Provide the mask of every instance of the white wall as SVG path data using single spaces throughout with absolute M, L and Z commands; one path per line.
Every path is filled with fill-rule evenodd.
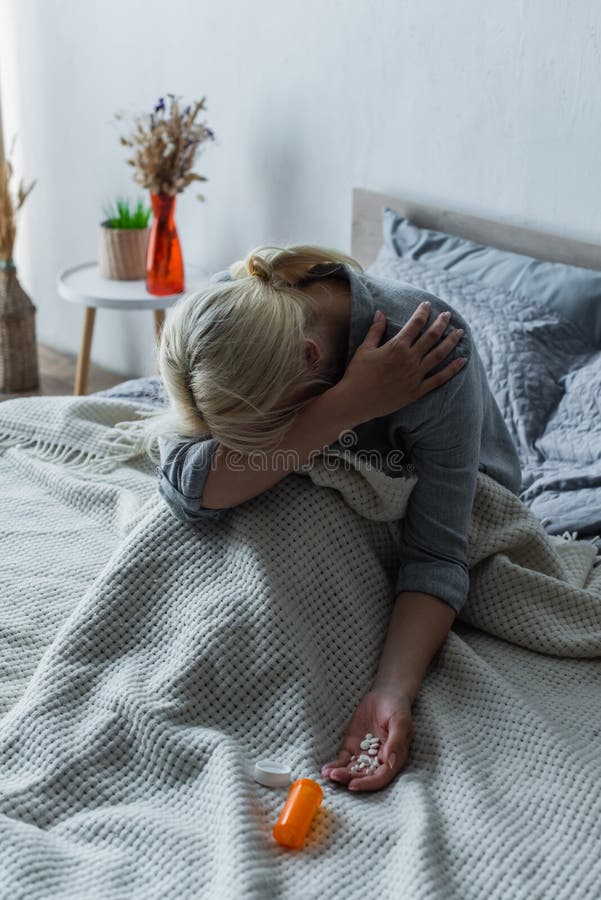
M 601 92 L 600 88 L 601 6 L 597 0 L 427 0 L 211 0 L 0 0 L 0 73 L 6 142 L 18 130 L 17 173 L 40 179 L 23 212 L 16 254 L 22 282 L 38 306 L 38 338 L 61 349 L 77 351 L 83 311 L 58 299 L 54 282 L 58 269 L 96 256 L 96 230 L 105 201 L 120 192 L 137 196 L 112 117 L 116 109 L 149 110 L 159 95 L 171 91 L 192 99 L 207 94 L 206 120 L 219 140 L 206 144 L 198 168 L 210 180 L 201 186 L 207 203 L 196 202 L 193 190 L 178 199 L 178 222 L 186 258 L 215 272 L 260 243 L 310 241 L 350 250 L 351 188 L 359 185 L 577 237 L 601 241 Z M 151 314 L 102 311 L 97 317 L 92 359 L 125 375 L 153 373 Z

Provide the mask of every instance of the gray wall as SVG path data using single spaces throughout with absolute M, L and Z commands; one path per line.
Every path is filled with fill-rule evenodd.
M 23 283 L 38 306 L 38 338 L 61 349 L 77 351 L 83 311 L 57 298 L 55 280 L 58 269 L 96 256 L 96 230 L 105 200 L 120 192 L 137 196 L 112 117 L 115 110 L 149 110 L 158 96 L 169 90 L 193 98 L 207 94 L 207 122 L 219 138 L 200 155 L 199 170 L 210 179 L 201 188 L 208 202 L 196 202 L 193 190 L 178 198 L 178 221 L 186 258 L 215 272 L 261 243 L 303 241 L 350 249 L 351 187 L 359 185 L 572 236 L 601 241 L 601 192 L 599 188 L 601 99 L 599 87 L 601 4 L 592 0 L 378 0 L 278 2 L 235 0 L 102 0 L 0 0 L 0 72 L 6 144 L 18 130 L 17 173 L 40 179 L 23 212 L 15 255 Z M 105 311 L 98 314 L 92 359 L 123 374 L 145 374 L 153 372 L 151 315 Z

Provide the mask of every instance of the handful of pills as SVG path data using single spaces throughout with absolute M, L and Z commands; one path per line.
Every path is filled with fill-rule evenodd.
M 360 744 L 361 750 L 365 751 L 364 753 L 353 755 L 349 763 L 350 771 L 365 774 L 372 774 L 379 765 L 378 755 L 381 742 L 379 738 L 368 732 Z

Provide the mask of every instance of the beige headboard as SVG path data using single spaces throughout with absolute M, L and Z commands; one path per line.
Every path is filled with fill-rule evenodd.
M 382 243 L 381 211 L 383 207 L 389 206 L 420 226 L 446 232 L 507 250 L 534 256 L 538 258 L 601 270 L 601 245 L 576 240 L 459 213 L 452 210 L 434 207 L 361 188 L 354 188 L 351 245 L 351 256 L 359 261 L 365 269 L 373 262 Z

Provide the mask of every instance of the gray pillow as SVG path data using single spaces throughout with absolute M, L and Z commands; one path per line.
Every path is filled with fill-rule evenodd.
M 591 357 L 581 366 L 570 371 L 559 380 L 564 393 L 548 421 L 545 432 L 538 442 L 538 449 L 548 458 L 562 459 L 585 464 L 596 465 L 601 477 L 601 352 Z
M 384 207 L 382 214 L 383 239 L 388 251 L 405 260 L 414 260 L 435 268 L 449 270 L 458 275 L 514 292 L 542 310 L 559 313 L 560 317 L 571 321 L 577 326 L 588 344 L 594 347 L 601 347 L 601 273 L 590 269 L 551 262 L 477 243 L 467 239 L 430 229 L 421 228 L 389 207 Z
M 483 281 L 407 258 L 398 258 L 383 244 L 375 261 L 367 269 L 370 274 L 399 282 L 409 283 L 438 297 L 458 311 L 468 322 L 484 366 L 491 388 L 523 461 L 530 457 L 541 458 L 535 444 L 544 432 L 549 418 L 564 394 L 563 377 L 596 353 L 585 342 L 580 332 L 573 323 L 520 297 L 516 294 Z

